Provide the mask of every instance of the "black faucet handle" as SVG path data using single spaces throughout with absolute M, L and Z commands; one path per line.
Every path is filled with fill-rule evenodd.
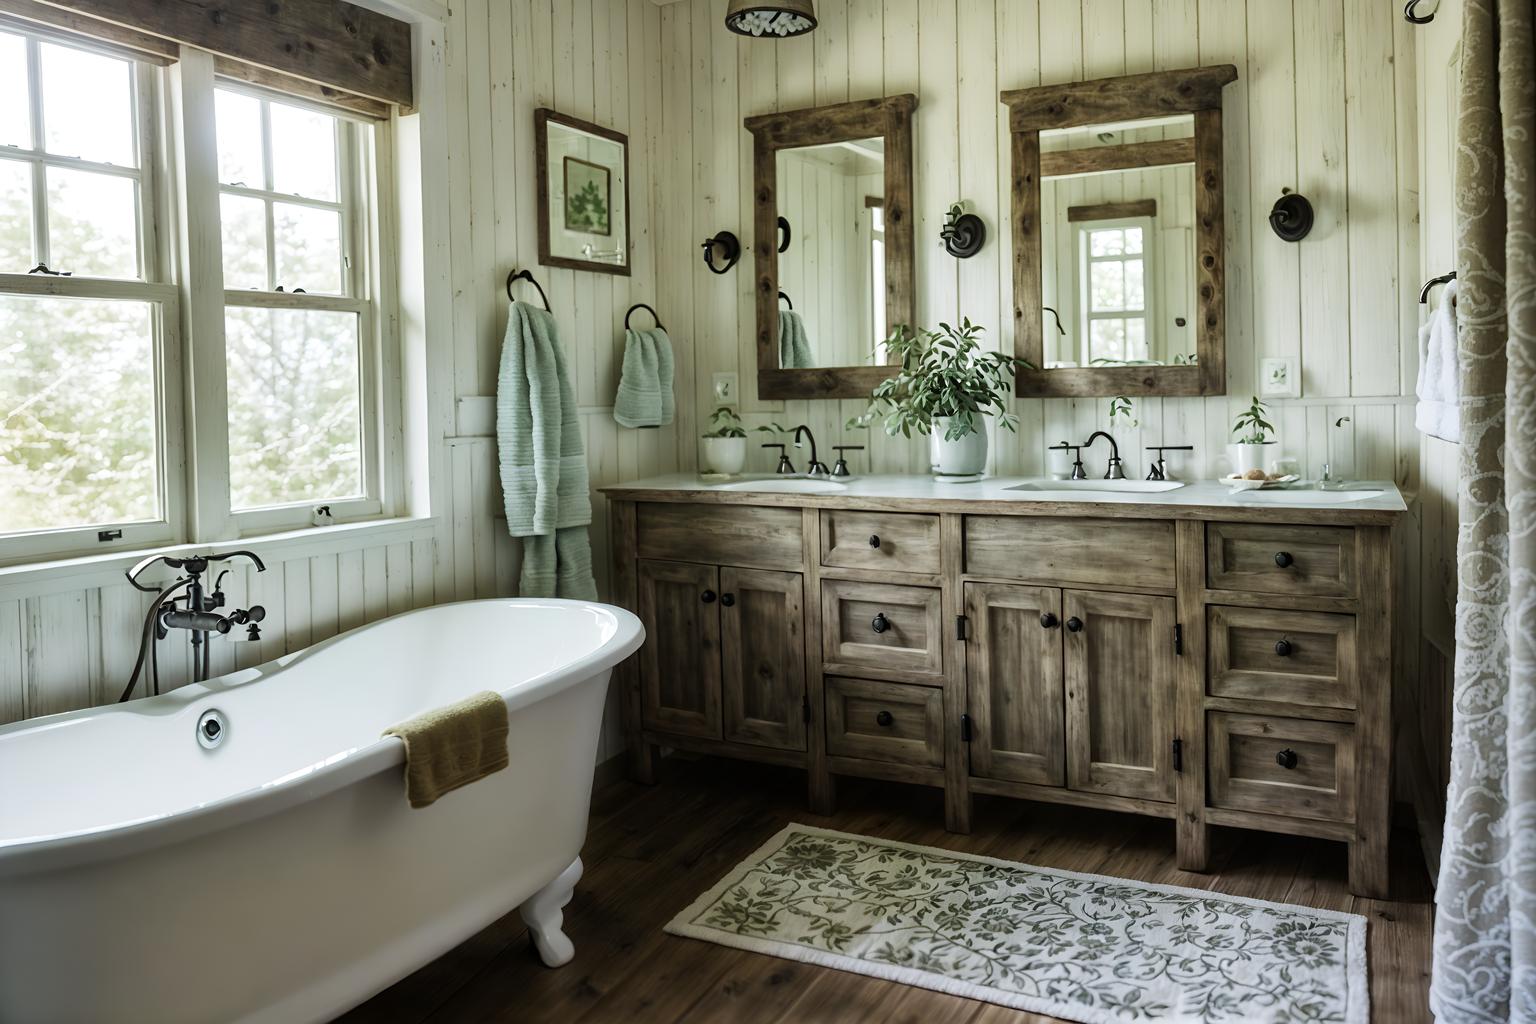
M 766 449 L 778 449 L 779 455 L 775 473 L 782 475 L 789 475 L 795 472 L 793 465 L 787 454 L 787 446 L 782 443 L 765 443 L 760 446 Z
M 1168 451 L 1190 451 L 1194 450 L 1194 445 L 1166 445 L 1162 446 L 1146 446 L 1145 450 L 1161 452 Z

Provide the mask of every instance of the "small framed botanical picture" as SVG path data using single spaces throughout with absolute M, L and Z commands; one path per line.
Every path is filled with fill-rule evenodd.
M 544 265 L 628 276 L 630 271 L 628 200 L 628 147 L 626 135 L 543 107 L 535 111 L 538 206 L 539 262 Z
M 564 159 L 564 217 L 566 231 L 584 232 L 608 236 L 612 235 L 611 210 L 611 175 L 606 167 L 567 155 Z

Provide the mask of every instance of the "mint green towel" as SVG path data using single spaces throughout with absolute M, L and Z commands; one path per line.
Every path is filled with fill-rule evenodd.
M 815 366 L 803 320 L 799 313 L 786 309 L 779 309 L 780 356 L 780 368 L 811 368 Z
M 620 425 L 633 428 L 655 427 L 673 422 L 675 406 L 673 389 L 674 373 L 674 358 L 669 337 L 661 327 L 649 329 L 627 329 L 621 377 L 615 400 L 614 418 Z
M 524 540 L 520 595 L 527 597 L 597 598 L 587 526 L 592 521 L 588 477 L 576 404 L 553 316 L 543 309 L 516 301 L 510 307 L 499 372 L 497 400 L 497 432 L 500 473 L 509 533 Z

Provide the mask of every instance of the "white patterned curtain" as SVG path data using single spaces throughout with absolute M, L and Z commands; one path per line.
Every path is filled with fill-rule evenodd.
M 1461 449 L 1455 675 L 1451 777 L 1437 901 L 1431 1003 L 1440 1023 L 1511 1021 L 1536 1024 L 1536 26 L 1536 0 L 1465 0 L 1456 163 L 1458 307 L 1463 436 Z

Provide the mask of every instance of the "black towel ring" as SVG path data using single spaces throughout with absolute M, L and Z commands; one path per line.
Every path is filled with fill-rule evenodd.
M 778 216 L 776 222 L 780 237 L 777 249 L 778 253 L 784 253 L 790 246 L 792 235 L 792 231 L 790 223 L 784 216 Z
M 791 311 L 794 309 L 793 304 L 788 295 L 781 290 L 778 293 L 779 299 L 786 303 Z
M 1404 19 L 1411 24 L 1418 25 L 1430 24 L 1438 11 L 1439 3 L 1435 4 L 1435 9 L 1426 15 L 1418 14 L 1418 6 L 1426 0 L 1408 0 L 1404 8 Z
M 533 285 L 539 294 L 547 312 L 552 312 L 552 308 L 546 294 L 529 270 L 512 271 L 507 278 L 506 289 L 510 301 L 517 301 L 512 291 L 512 284 L 518 280 L 526 280 Z
M 637 303 L 630 307 L 625 316 L 624 323 L 625 329 L 628 330 L 630 326 L 630 318 L 634 311 L 639 309 L 643 309 L 650 313 L 655 321 L 655 328 L 664 331 L 665 329 L 659 319 L 659 316 L 652 307 L 644 303 Z

